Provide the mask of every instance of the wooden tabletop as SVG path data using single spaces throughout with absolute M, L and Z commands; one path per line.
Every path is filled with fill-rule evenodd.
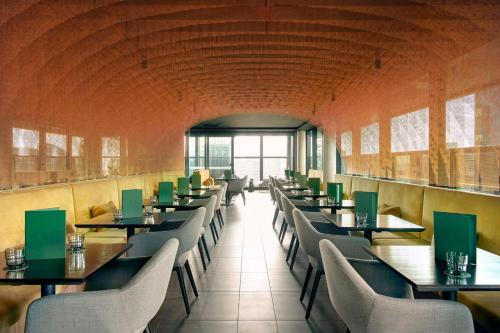
M 433 246 L 373 246 L 365 249 L 367 252 L 392 269 L 412 285 L 419 291 L 447 291 L 470 290 L 500 290 L 500 256 L 494 254 L 477 248 L 477 261 L 476 265 L 469 265 L 467 272 L 472 275 L 468 278 L 452 278 L 447 276 L 444 272 L 446 269 L 446 262 L 435 259 Z
M 58 259 L 26 260 L 27 268 L 21 271 L 6 271 L 5 256 L 3 252 L 0 253 L 0 284 L 23 285 L 39 285 L 46 284 L 61 285 L 80 284 L 84 282 L 98 270 L 114 260 L 127 251 L 133 245 L 129 244 L 85 244 L 85 249 L 80 253 L 74 253 L 66 250 L 66 257 Z
M 391 215 L 377 215 L 377 219 L 368 223 L 365 225 L 360 225 L 356 223 L 355 214 L 324 214 L 325 218 L 335 225 L 339 228 L 347 230 L 353 230 L 364 231 L 366 230 L 378 232 L 384 231 L 401 232 L 421 232 L 425 230 L 425 228 L 421 226 Z

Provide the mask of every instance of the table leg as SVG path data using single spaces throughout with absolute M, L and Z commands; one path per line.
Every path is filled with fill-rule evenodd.
M 364 233 L 364 237 L 369 240 L 370 243 L 372 243 L 372 231 L 370 230 L 365 230 Z
M 131 239 L 129 238 L 132 237 L 135 233 L 135 228 L 127 228 L 127 240 Z
M 42 297 L 52 295 L 56 294 L 55 293 L 55 285 L 51 284 L 42 284 L 41 287 L 41 295 Z
M 453 301 L 457 301 L 457 291 L 455 290 L 451 290 L 453 291 L 443 291 L 442 294 L 442 298 L 445 300 Z

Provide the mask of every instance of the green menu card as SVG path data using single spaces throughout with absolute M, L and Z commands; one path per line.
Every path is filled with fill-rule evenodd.
M 320 192 L 320 178 L 309 178 L 308 181 L 309 188 L 310 188 L 313 194 L 319 194 Z
M 227 181 L 228 180 L 232 178 L 232 171 L 230 170 L 224 170 L 224 177 Z
M 142 207 L 143 201 L 142 190 L 138 189 L 133 189 L 129 190 L 122 190 L 122 210 L 123 218 L 142 217 Z
M 436 259 L 446 261 L 446 252 L 451 251 L 468 253 L 470 263 L 476 263 L 476 255 L 477 247 L 476 243 L 477 239 L 476 220 L 476 215 L 441 212 L 434 211 L 434 233 L 435 255 Z
M 159 203 L 169 203 L 173 202 L 173 182 L 160 182 L 159 185 L 159 193 L 158 191 L 159 196 L 158 199 Z
M 182 178 L 178 178 L 178 193 L 181 194 L 189 194 L 189 178 L 185 177 L 180 177 Z
M 65 258 L 66 252 L 66 248 L 65 244 L 66 238 L 66 210 L 47 209 L 43 210 L 25 211 L 25 248 L 26 260 L 51 259 Z
M 291 170 L 285 169 L 285 175 L 286 179 L 290 179 L 291 177 Z
M 201 183 L 201 175 L 199 174 L 193 174 L 191 178 L 191 184 L 193 189 L 200 189 L 202 184 Z
M 334 200 L 336 201 L 334 202 L 341 202 L 343 198 L 343 184 L 341 183 L 327 183 L 327 195 L 329 199 Z
M 372 221 L 376 220 L 377 216 L 378 198 L 378 192 L 371 192 L 355 191 L 355 212 L 367 212 L 367 221 Z
M 308 183 L 307 176 L 305 175 L 300 175 L 300 173 L 297 177 L 297 182 L 298 182 L 300 186 L 305 187 L 309 186 L 308 185 Z

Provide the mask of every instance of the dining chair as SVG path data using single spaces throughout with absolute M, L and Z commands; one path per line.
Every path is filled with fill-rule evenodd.
M 292 232 L 292 237 L 290 242 L 286 259 L 287 264 L 291 255 L 290 270 L 293 270 L 293 268 L 299 246 L 299 241 L 297 237 L 295 224 L 293 214 L 293 209 L 297 207 L 284 195 L 282 195 L 281 200 L 285 219 Z
M 459 333 L 474 332 L 473 320 L 469 308 L 457 302 L 440 300 L 408 299 L 397 298 L 383 295 L 369 285 L 344 256 L 335 244 L 327 240 L 322 240 L 319 247 L 323 260 L 329 296 L 336 311 L 346 324 L 350 332 L 356 333 L 361 332 L 411 332 L 415 333 L 438 332 L 450 333 L 455 332 Z M 383 280 L 386 276 L 377 278 Z
M 268 184 L 268 186 L 270 194 L 272 204 L 274 205 L 276 200 L 275 199 L 274 190 L 274 186 L 271 181 Z
M 281 226 L 278 238 L 281 244 L 283 241 L 284 237 L 286 233 L 287 227 L 288 225 L 286 219 L 286 217 L 283 213 L 283 217 Z M 283 212 L 283 206 L 281 198 L 283 194 L 278 188 L 275 188 L 275 194 L 277 205 L 279 212 Z M 274 229 L 274 225 L 276 222 L 275 220 L 274 222 L 273 227 Z
M 273 184 L 269 183 L 269 189 L 271 197 L 273 204 L 276 204 L 273 220 L 272 225 L 274 229 L 275 224 L 279 214 L 279 207 L 277 203 L 276 202 L 275 186 Z
M 319 233 L 314 227 L 309 219 L 305 216 L 303 212 L 295 207 L 292 212 L 295 223 L 296 231 L 300 246 L 308 258 L 309 263 L 300 298 L 301 303 L 303 301 L 313 269 L 316 271 L 312 288 L 310 295 L 305 318 L 309 318 L 321 277 L 324 273 L 323 263 L 319 249 L 319 241 L 323 239 L 327 239 L 333 242 L 341 250 L 342 254 L 350 258 L 367 259 L 373 259 L 367 252 L 363 250 L 363 247 L 370 246 L 370 242 L 363 237 L 352 237 L 344 235 L 329 234 Z
M 206 271 L 206 264 L 203 252 L 203 248 L 209 262 L 211 262 L 211 259 L 206 241 L 204 233 L 206 227 L 210 227 L 212 234 L 213 239 L 215 245 L 217 242 L 216 235 L 214 230 L 215 226 L 214 219 L 213 220 L 216 204 L 218 199 L 218 195 L 214 195 L 209 198 L 207 202 L 203 207 L 206 209 L 201 230 L 198 242 L 198 246 L 201 258 L 204 271 Z
M 246 199 L 244 189 L 245 188 L 247 184 L 248 176 L 246 176 L 242 178 L 234 181 L 232 181 L 228 184 L 226 197 L 227 199 L 227 204 L 230 204 L 231 199 L 233 195 L 237 194 L 241 194 L 245 206 L 246 204 Z
M 224 182 L 221 186 L 217 193 L 217 201 L 215 209 L 215 213 L 219 221 L 219 224 L 221 228 L 224 224 L 224 222 L 221 210 L 221 206 L 222 200 L 225 196 L 226 190 L 227 192 L 228 183 Z
M 115 285 L 115 288 L 107 290 L 57 294 L 40 298 L 31 303 L 27 311 L 25 326 L 25 333 L 54 333 L 73 332 L 77 333 L 100 332 L 150 332 L 149 323 L 158 312 L 165 299 L 172 270 L 180 242 L 176 239 L 170 239 L 162 245 L 152 257 L 122 285 Z M 108 270 L 108 272 L 120 272 L 113 270 Z
M 179 248 L 174 266 L 174 270 L 176 271 L 186 311 L 190 315 L 190 307 L 185 284 L 183 269 L 184 266 L 190 282 L 195 296 L 198 297 L 198 293 L 190 265 L 188 259 L 190 252 L 197 244 L 200 237 L 206 211 L 206 207 L 200 207 L 194 211 L 184 223 L 178 228 L 174 230 L 163 231 L 161 225 L 154 229 L 151 229 L 152 232 L 136 234 L 129 239 L 129 243 L 134 244 L 127 252 L 127 257 L 150 257 L 162 246 L 164 242 L 175 237 L 179 240 Z

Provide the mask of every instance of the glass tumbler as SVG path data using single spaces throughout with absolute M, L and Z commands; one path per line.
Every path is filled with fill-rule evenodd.
M 365 212 L 357 212 L 355 213 L 356 217 L 356 222 L 361 225 L 363 225 L 367 223 L 367 213 Z

